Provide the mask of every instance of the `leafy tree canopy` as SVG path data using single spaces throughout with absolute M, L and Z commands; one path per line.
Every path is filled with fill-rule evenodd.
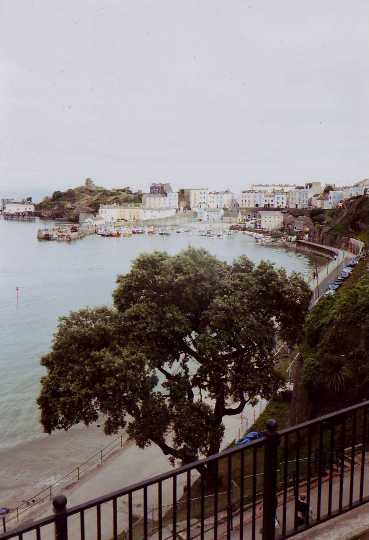
M 364 276 L 356 286 L 342 291 L 334 297 L 321 300 L 311 312 L 306 320 L 303 352 L 304 360 L 304 383 L 315 405 L 315 414 L 319 413 L 322 408 L 327 409 L 336 407 L 338 402 L 341 405 L 354 403 L 369 396 L 369 276 Z
M 223 417 L 240 413 L 247 403 L 255 401 L 259 395 L 268 399 L 282 383 L 275 369 L 275 346 L 278 339 L 293 345 L 301 336 L 311 292 L 302 278 L 295 274 L 289 276 L 266 261 L 256 266 L 243 256 L 231 264 L 221 262 L 205 251 L 190 248 L 174 256 L 159 252 L 141 255 L 135 261 L 129 274 L 119 276 L 114 294 L 114 306 L 80 310 L 60 319 L 51 352 L 41 359 L 48 373 L 43 378 L 39 403 L 43 428 L 49 433 L 56 429 L 67 429 L 79 422 L 90 424 L 103 414 L 106 433 L 113 433 L 125 427 L 141 449 L 155 442 L 172 461 L 177 459 L 184 463 L 218 452 L 224 432 Z

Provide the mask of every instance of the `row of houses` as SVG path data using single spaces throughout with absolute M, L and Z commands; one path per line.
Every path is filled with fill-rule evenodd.
M 257 230 L 268 231 L 268 232 L 285 230 L 290 234 L 308 233 L 313 228 L 313 223 L 310 217 L 305 215 L 294 216 L 286 211 L 260 209 L 252 211 L 245 222 L 248 228 Z
M 331 209 L 343 205 L 345 200 L 357 196 L 363 195 L 369 187 L 369 179 L 365 179 L 350 186 L 340 187 L 339 189 L 334 186 L 326 186 L 324 189 L 321 182 L 315 181 L 307 182 L 302 186 L 282 184 L 278 185 L 254 184 L 250 189 L 242 191 L 238 199 L 239 207 L 244 208 L 304 209 L 309 208 L 316 208 Z
M 210 191 L 206 188 L 182 189 L 178 191 L 174 191 L 169 183 L 155 183 L 151 184 L 149 193 L 144 193 L 142 197 L 142 203 L 136 204 L 125 204 L 119 205 L 113 204 L 100 206 L 98 217 L 106 223 L 112 223 L 118 221 L 141 221 L 167 218 L 173 216 L 178 212 L 192 211 L 197 212 L 200 218 L 205 221 L 215 221 L 221 219 L 224 213 L 224 209 L 232 209 L 238 208 L 238 203 L 233 193 L 229 190 L 221 191 Z

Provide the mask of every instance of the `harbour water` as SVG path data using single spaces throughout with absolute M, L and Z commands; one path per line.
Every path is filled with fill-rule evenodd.
M 256 262 L 266 258 L 290 271 L 296 271 L 306 274 L 312 271 L 312 261 L 307 255 L 275 247 L 258 245 L 253 238 L 240 233 L 224 238 L 206 238 L 194 233 L 173 233 L 169 236 L 149 235 L 137 235 L 127 238 L 105 238 L 93 235 L 82 240 L 69 243 L 41 242 L 36 239 L 38 224 L 0 220 L 0 464 L 0 490 L 9 494 L 14 487 L 12 469 L 17 470 L 17 478 L 24 480 L 24 490 L 38 477 L 41 483 L 50 477 L 52 469 L 61 472 L 75 465 L 104 444 L 105 439 L 99 428 L 90 429 L 86 436 L 84 428 L 76 429 L 70 434 L 57 434 L 58 442 L 50 455 L 48 451 L 50 438 L 43 434 L 39 425 L 36 399 L 43 370 L 39 363 L 40 357 L 49 350 L 53 334 L 56 328 L 58 317 L 78 308 L 111 303 L 111 295 L 118 274 L 127 272 L 136 256 L 145 251 L 164 250 L 172 255 L 190 245 L 205 248 L 218 257 L 230 262 L 236 257 L 244 254 Z

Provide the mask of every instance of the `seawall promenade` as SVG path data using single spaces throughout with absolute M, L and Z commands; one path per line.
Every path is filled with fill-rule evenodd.
M 343 268 L 353 258 L 354 254 L 348 251 L 308 241 L 300 240 L 297 244 L 298 249 L 306 250 L 329 258 L 329 262 L 316 272 L 314 276 L 307 281 L 313 293 L 311 302 L 311 306 L 315 305 L 321 296 L 327 289 L 329 284 L 336 279 Z

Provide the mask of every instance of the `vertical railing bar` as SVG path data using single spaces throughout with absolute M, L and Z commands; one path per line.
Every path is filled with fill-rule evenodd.
M 244 514 L 244 450 L 241 450 L 240 459 L 240 535 L 239 535 L 241 540 L 243 538 L 244 522 L 243 524 Z
M 298 429 L 296 432 L 296 452 L 295 457 L 296 463 L 295 472 L 294 501 L 294 529 L 296 532 L 298 525 L 298 511 L 299 489 L 300 464 L 299 460 L 300 458 L 300 432 Z
M 310 426 L 308 429 L 308 453 L 307 460 L 308 458 L 307 467 L 307 482 L 306 486 L 307 490 L 307 509 L 308 509 L 306 517 L 306 525 L 309 526 L 310 516 L 311 493 L 311 468 L 312 446 L 312 432 Z
M 227 458 L 227 514 L 227 540 L 230 540 L 231 536 L 231 530 L 232 510 L 232 491 L 231 493 L 232 485 L 232 454 L 229 454 Z
M 81 510 L 80 513 L 80 524 L 81 540 L 85 540 L 85 521 L 84 510 Z
M 354 409 L 352 417 L 353 423 L 352 427 L 351 440 L 352 445 L 351 448 L 350 480 L 349 503 L 350 508 L 352 507 L 353 503 L 354 478 L 355 466 L 355 455 L 356 433 L 356 428 L 357 418 L 356 409 Z
M 118 533 L 117 514 L 117 499 L 118 498 L 114 497 L 113 502 L 113 540 L 118 540 Z
M 363 428 L 362 445 L 361 460 L 360 483 L 360 503 L 364 502 L 363 501 L 364 484 L 365 468 L 365 459 L 367 432 L 367 420 L 368 410 L 366 405 L 363 412 Z
M 253 466 L 252 479 L 253 483 L 252 490 L 252 540 L 255 540 L 256 534 L 256 503 L 257 481 L 257 447 L 254 446 L 253 451 Z
M 133 501 L 132 492 L 129 492 L 128 497 L 128 534 L 129 540 L 133 540 Z
M 97 515 L 97 540 L 101 540 L 101 504 L 98 503 L 96 507 Z
M 191 537 L 191 470 L 190 468 L 187 472 L 187 538 L 190 539 Z
M 143 499 L 144 497 L 143 506 L 143 510 L 144 514 L 143 518 L 144 530 L 144 539 L 146 540 L 148 537 L 148 510 L 147 491 L 147 486 L 145 485 L 143 489 Z
M 36 540 L 41 540 L 41 533 L 40 526 L 37 526 L 36 529 Z
M 201 471 L 200 482 L 201 487 L 200 514 L 200 540 L 204 540 L 205 534 L 205 529 L 204 525 L 205 517 L 205 510 L 204 506 L 205 494 L 204 477 L 205 471 L 203 470 Z
M 317 519 L 318 523 L 320 521 L 321 511 L 321 506 L 322 484 L 322 456 L 323 448 L 322 450 L 323 444 L 323 426 L 321 422 L 319 425 L 319 443 L 318 466 L 318 485 L 317 508 Z
M 288 471 L 288 461 L 289 453 L 288 444 L 289 438 L 288 433 L 285 435 L 284 450 L 284 460 L 283 483 L 283 506 L 282 529 L 282 536 L 286 536 L 286 517 L 287 505 Z
M 217 540 L 218 536 L 218 460 L 216 460 L 214 464 L 215 472 L 214 496 L 214 540 Z
M 342 512 L 343 504 L 343 497 L 344 477 L 345 455 L 345 450 L 346 428 L 346 416 L 344 416 L 342 421 L 341 438 L 341 452 L 340 475 L 339 498 L 339 512 Z
M 173 503 L 172 501 L 173 509 L 173 530 L 172 532 L 173 538 L 176 538 L 177 532 L 177 476 L 178 475 L 174 474 L 173 479 Z
M 163 530 L 162 532 L 163 525 L 162 520 L 163 516 L 162 509 L 162 482 L 163 481 L 159 480 L 158 485 L 158 526 L 159 530 L 158 531 L 158 540 L 162 540 L 162 536 Z
M 329 472 L 329 482 L 328 505 L 328 516 L 330 517 L 332 513 L 332 507 L 333 485 L 333 467 L 334 455 L 335 433 L 335 420 L 333 417 L 331 421 L 330 445 L 330 449 Z

